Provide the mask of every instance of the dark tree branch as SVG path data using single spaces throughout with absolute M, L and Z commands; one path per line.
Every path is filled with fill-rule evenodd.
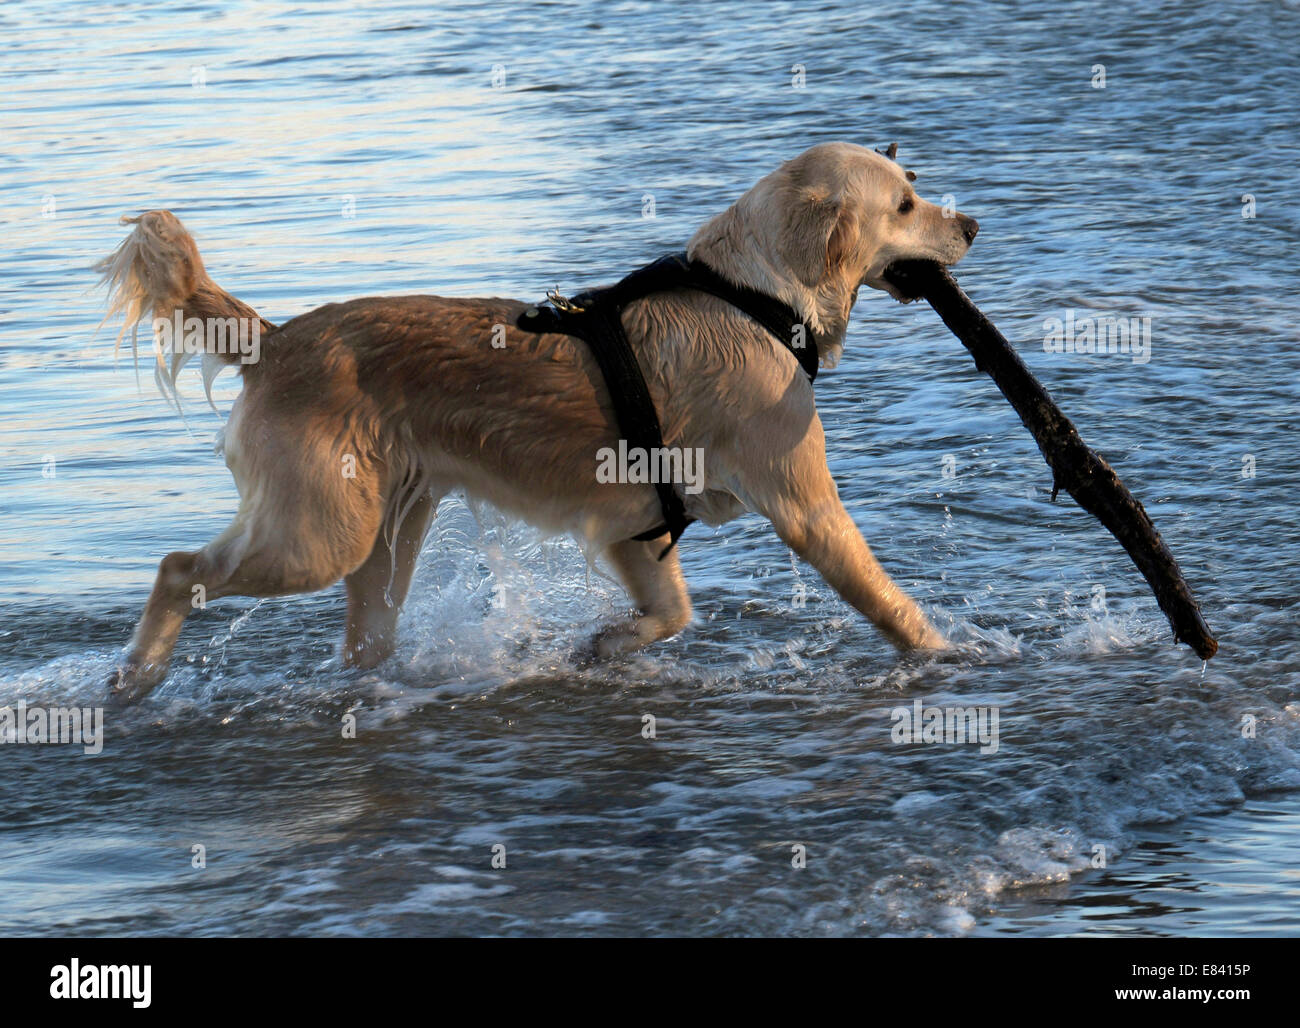
M 1092 514 L 1117 538 L 1147 580 L 1173 628 L 1175 639 L 1190 646 L 1204 660 L 1214 655 L 1218 647 L 1175 560 L 1141 504 L 1128 490 L 1110 466 L 1083 442 L 1072 422 L 1064 415 L 1005 338 L 977 308 L 944 267 L 929 261 L 904 261 L 886 270 L 886 276 L 906 297 L 925 298 L 973 356 L 977 367 L 990 375 L 1034 437 L 1053 473 L 1053 500 L 1059 489 L 1065 489 L 1083 508 Z

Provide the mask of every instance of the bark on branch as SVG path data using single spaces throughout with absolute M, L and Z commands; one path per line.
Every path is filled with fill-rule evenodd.
M 1112 468 L 1083 442 L 1072 422 L 1064 415 L 1005 338 L 977 308 L 944 267 L 929 261 L 896 262 L 885 275 L 906 297 L 925 298 L 973 356 L 977 367 L 990 375 L 1034 437 L 1054 475 L 1053 500 L 1060 489 L 1065 489 L 1083 508 L 1095 516 L 1124 547 L 1149 584 L 1174 631 L 1175 639 L 1190 646 L 1204 660 L 1216 653 L 1217 645 L 1175 560 L 1141 504 L 1122 483 Z

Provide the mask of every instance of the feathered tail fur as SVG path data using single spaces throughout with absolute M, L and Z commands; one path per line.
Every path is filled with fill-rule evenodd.
M 201 353 L 204 387 L 210 404 L 212 380 L 228 365 L 253 366 L 260 355 L 260 338 L 276 329 L 253 309 L 224 290 L 209 277 L 193 237 L 170 210 L 154 210 L 135 217 L 122 217 L 121 222 L 136 227 L 112 254 L 93 266 L 109 289 L 107 321 L 119 313 L 125 318 L 116 340 L 115 355 L 129 328 L 133 357 L 138 371 L 138 326 L 151 312 L 156 361 L 155 379 L 161 392 L 179 407 L 177 377 L 192 356 Z

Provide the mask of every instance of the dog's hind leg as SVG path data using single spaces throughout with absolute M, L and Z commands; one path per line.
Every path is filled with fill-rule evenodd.
M 141 698 L 162 681 L 187 614 L 212 600 L 233 595 L 260 597 L 310 592 L 327 587 L 360 567 L 373 550 L 383 513 L 380 472 L 360 461 L 355 478 L 342 478 L 334 454 L 322 451 L 314 460 L 286 461 L 267 451 L 262 460 L 279 468 L 277 478 L 264 472 L 255 479 L 241 478 L 246 501 L 232 523 L 218 538 L 197 552 L 174 552 L 162 559 L 155 584 L 124 661 L 109 677 L 112 697 L 127 703 Z
M 161 562 L 155 582 L 125 658 L 110 674 L 108 683 L 112 699 L 129 703 L 144 696 L 165 678 L 169 660 L 184 622 L 191 610 L 203 606 L 207 599 L 205 580 L 211 578 L 203 573 L 205 551 L 168 553 Z
M 362 668 L 372 668 L 388 657 L 393 650 L 398 616 L 407 594 L 423 540 L 442 494 L 442 489 L 425 490 L 417 497 L 408 500 L 410 507 L 403 514 L 390 542 L 388 524 L 381 528 L 370 555 L 362 565 L 346 577 L 348 604 L 344 657 L 345 663 Z
M 668 544 L 670 537 L 666 534 L 651 541 L 626 540 L 609 546 L 605 554 L 636 605 L 637 615 L 616 623 L 598 633 L 590 642 L 591 650 L 602 658 L 632 651 L 682 631 L 691 619 L 691 604 L 675 547 L 661 562 L 657 557 Z

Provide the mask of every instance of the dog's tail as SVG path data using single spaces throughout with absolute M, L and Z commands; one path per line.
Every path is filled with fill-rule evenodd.
M 261 357 L 261 337 L 276 328 L 249 306 L 223 290 L 208 275 L 193 237 L 169 210 L 153 210 L 136 217 L 122 217 L 121 224 L 134 224 L 134 229 L 112 254 L 93 266 L 109 289 L 108 309 L 104 322 L 121 312 L 124 319 L 116 340 L 115 355 L 128 329 L 138 376 L 137 326 L 152 312 L 154 329 L 155 379 L 161 392 L 179 407 L 177 377 L 192 355 L 201 354 L 205 393 L 212 404 L 211 384 L 221 370 L 230 365 L 255 366 Z

